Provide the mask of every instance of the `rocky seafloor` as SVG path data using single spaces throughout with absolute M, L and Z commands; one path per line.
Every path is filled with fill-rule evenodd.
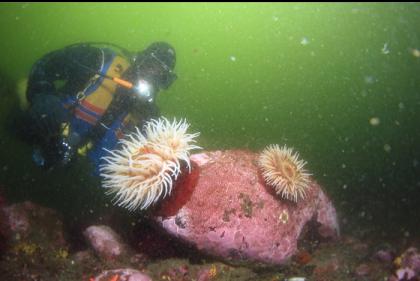
M 152 221 L 144 220 L 130 230 L 132 237 L 125 235 L 124 223 L 118 222 L 119 217 L 105 219 L 106 224 L 98 224 L 79 229 L 83 241 L 77 241 L 72 236 L 77 230 L 67 231 L 60 214 L 51 209 L 27 201 L 8 205 L 3 203 L 1 215 L 1 244 L 0 275 L 3 280 L 93 280 L 97 281 L 150 280 L 180 281 L 205 280 L 255 280 L 284 281 L 315 280 L 319 281 L 346 280 L 420 280 L 420 266 L 419 239 L 404 237 L 397 241 L 382 241 L 365 237 L 358 237 L 357 233 L 349 234 L 343 233 L 340 238 L 334 241 L 321 241 L 307 233 L 299 240 L 297 254 L 282 266 L 243 266 L 235 265 L 207 256 L 161 232 Z M 98 223 L 105 220 L 98 218 Z
M 294 203 L 276 200 L 261 180 L 255 165 L 255 153 L 237 151 L 212 152 L 196 155 L 193 170 L 177 180 L 175 191 L 161 203 L 146 212 L 130 213 L 107 203 L 104 210 L 93 199 L 88 216 L 82 210 L 76 217 L 42 205 L 31 200 L 11 203 L 0 193 L 0 280 L 33 281 L 37 280 L 135 281 L 199 281 L 222 280 L 313 281 L 357 280 L 376 281 L 420 281 L 420 238 L 405 231 L 402 235 L 389 235 L 373 224 L 359 224 L 356 218 L 349 218 L 344 214 L 337 214 L 332 202 L 320 186 L 313 179 L 305 201 Z

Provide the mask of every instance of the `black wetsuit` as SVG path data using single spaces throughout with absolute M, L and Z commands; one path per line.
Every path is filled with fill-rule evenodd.
M 75 116 L 71 107 L 64 108 L 63 101 L 67 99 L 76 97 L 86 86 L 99 69 L 103 60 L 108 61 L 115 51 L 110 48 L 95 47 L 87 44 L 77 44 L 49 53 L 35 63 L 30 73 L 27 91 L 27 98 L 30 104 L 26 120 L 25 132 L 28 139 L 40 149 L 43 159 L 39 165 L 49 167 L 59 162 L 67 163 L 69 159 L 65 159 L 70 152 L 71 159 L 77 147 L 89 141 L 97 142 L 106 135 L 106 131 L 121 112 L 136 112 L 136 116 L 142 116 L 138 122 L 132 122 L 125 127 L 125 133 L 131 131 L 135 125 L 141 128 L 147 120 L 159 116 L 159 111 L 155 103 L 144 103 L 133 100 L 133 95 L 127 94 L 127 90 L 121 87 L 117 87 L 113 100 L 100 119 L 81 140 L 71 143 L 72 151 L 68 152 L 68 144 L 62 135 L 62 124 L 67 122 Z

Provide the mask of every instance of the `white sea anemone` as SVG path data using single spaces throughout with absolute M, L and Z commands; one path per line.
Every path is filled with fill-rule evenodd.
M 284 198 L 297 202 L 298 198 L 304 199 L 307 191 L 310 185 L 310 175 L 304 168 L 306 162 L 298 159 L 299 157 L 298 153 L 293 153 L 292 149 L 285 146 L 281 148 L 277 145 L 270 145 L 263 150 L 259 157 L 258 164 L 262 172 L 262 175 L 267 184 L 271 185 L 275 190 L 276 194 L 280 195 Z
M 184 120 L 177 121 L 175 118 L 172 123 L 165 118 L 149 121 L 144 128 L 144 136 L 137 127 L 136 132 L 121 140 L 121 148 L 112 151 L 108 151 L 109 155 L 102 158 L 105 162 L 100 169 L 103 179 L 102 184 L 104 188 L 108 189 L 107 194 L 114 194 L 114 204 L 132 210 L 141 209 L 145 209 L 171 193 L 173 186 L 173 182 L 181 172 L 181 161 L 185 162 L 190 171 L 191 167 L 189 157 L 191 150 L 201 148 L 195 145 L 195 139 L 200 133 L 188 134 L 187 131 L 189 124 Z

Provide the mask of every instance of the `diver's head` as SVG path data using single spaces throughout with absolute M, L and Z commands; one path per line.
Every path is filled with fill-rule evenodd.
M 156 93 L 160 90 L 166 89 L 176 80 L 177 76 L 173 71 L 176 63 L 176 56 L 174 48 L 166 42 L 155 42 L 143 51 L 138 53 L 134 56 L 132 65 L 125 74 L 125 79 L 132 81 L 133 84 L 140 97 L 144 99 L 148 99 L 148 95 L 153 100 Z
M 134 62 L 132 67 L 136 69 L 136 74 L 146 80 L 150 80 L 160 89 L 166 89 L 173 83 L 176 78 L 174 71 L 175 66 L 176 62 L 176 56 L 174 48 L 166 42 L 155 42 L 150 45 L 147 49 L 137 54 Z

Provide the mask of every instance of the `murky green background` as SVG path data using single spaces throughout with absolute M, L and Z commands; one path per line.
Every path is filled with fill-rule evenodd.
M 420 56 L 420 9 L 420 4 L 324 4 L 182 3 L 134 4 L 128 3 L 90 4 L 0 4 L 0 124 L 0 183 L 11 200 L 19 201 L 27 199 L 70 213 L 90 214 L 92 206 L 110 201 L 102 195 L 98 179 L 92 178 L 82 160 L 69 168 L 45 172 L 32 164 L 30 147 L 14 135 L 14 121 L 20 114 L 16 91 L 18 81 L 26 76 L 32 64 L 45 53 L 75 42 L 91 41 L 112 42 L 132 50 L 139 50 L 156 40 L 167 40 L 176 48 L 178 80 L 170 89 L 159 96 L 158 103 L 164 116 L 186 117 L 192 125 L 191 130 L 202 132 L 198 144 L 207 149 L 247 148 L 257 151 L 272 143 L 294 147 L 308 163 L 308 168 L 331 195 L 339 211 L 343 228 L 353 224 L 370 226 L 392 235 L 415 235 L 420 218 Z

